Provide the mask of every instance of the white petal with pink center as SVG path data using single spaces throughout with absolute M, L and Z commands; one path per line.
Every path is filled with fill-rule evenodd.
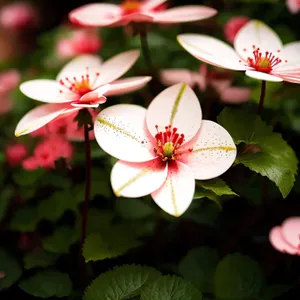
M 97 142 L 104 151 L 117 158 L 125 161 L 134 162 L 142 162 L 150 160 L 157 156 L 154 152 L 153 139 L 147 131 L 145 121 L 146 113 L 146 109 L 138 105 L 124 104 L 119 104 L 106 108 L 100 112 L 96 119 L 94 127 L 95 135 Z
M 185 141 L 189 141 L 196 133 L 200 127 L 202 117 L 202 113 L 198 98 L 190 87 L 183 83 L 179 83 L 166 89 L 154 98 L 148 108 L 146 118 L 148 129 L 154 138 L 158 131 L 165 131 L 165 127 L 170 125 L 174 128 L 178 128 L 179 132 L 184 135 Z
M 118 161 L 114 166 L 111 173 L 111 182 L 114 193 L 118 196 L 122 196 L 132 198 L 141 197 L 149 194 L 158 189 L 164 182 L 167 176 L 168 170 L 168 165 L 163 163 L 160 159 L 155 159 L 147 162 L 135 163 L 126 162 L 122 161 Z
M 20 85 L 20 91 L 28 97 L 42 102 L 53 103 L 64 103 L 73 101 L 77 98 L 76 94 L 68 90 L 63 88 L 59 83 L 54 80 L 40 79 L 32 80 L 25 82 Z M 60 93 L 60 90 L 63 90 L 63 93 Z
M 281 78 L 270 74 L 256 71 L 248 70 L 245 74 L 250 77 L 252 78 L 261 80 L 266 81 L 279 82 L 284 81 Z
M 282 227 L 281 225 L 282 234 L 285 240 L 291 245 L 298 249 L 300 255 L 300 217 L 291 217 L 289 218 L 283 222 Z
M 234 70 L 239 70 L 243 71 L 247 68 L 240 63 L 241 59 L 232 47 L 222 41 L 209 36 L 197 34 L 182 34 L 177 36 L 177 39 L 181 46 L 191 54 L 198 59 L 213 65 L 224 68 Z
M 231 136 L 222 126 L 212 121 L 202 120 L 201 127 L 195 138 L 188 143 L 182 146 L 183 149 L 193 149 L 190 152 L 178 159 L 189 166 L 194 173 L 195 179 L 204 180 L 211 179 L 219 176 L 228 170 L 235 160 L 237 152 L 236 147 Z
M 190 205 L 192 201 L 194 195 L 195 187 L 195 181 L 193 173 L 191 169 L 187 166 L 179 162 L 174 162 L 169 164 L 168 175 L 164 183 L 158 190 L 154 191 L 151 195 L 153 199 L 156 203 L 161 208 L 169 214 L 178 217 L 184 213 Z
M 288 253 L 294 255 L 298 253 L 299 251 L 298 249 L 290 245 L 285 239 L 282 233 L 282 230 L 280 226 L 276 226 L 278 227 L 275 227 L 271 230 L 269 235 L 269 239 L 271 243 L 275 249 L 281 252 Z
M 34 131 L 42 127 L 59 116 L 65 113 L 69 113 L 78 110 L 78 108 L 70 107 L 69 105 L 55 104 L 45 104 L 37 107 L 28 112 L 19 122 L 15 130 L 15 134 L 17 137 Z

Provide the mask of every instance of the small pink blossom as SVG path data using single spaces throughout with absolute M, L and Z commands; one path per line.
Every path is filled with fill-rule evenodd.
M 33 27 L 37 25 L 38 19 L 38 14 L 35 8 L 30 4 L 26 2 L 13 2 L 15 3 L 8 4 L 2 7 L 0 11 L 0 25 L 8 29 L 19 30 L 25 28 Z
M 0 271 L 0 279 L 3 279 L 6 275 L 4 272 Z
M 11 70 L 0 73 L 0 114 L 2 114 L 6 113 L 11 110 L 13 103 L 11 98 L 10 97 L 10 92 L 18 86 L 20 79 L 20 75 L 18 71 L 14 70 Z
M 281 226 L 277 226 L 273 228 L 270 232 L 269 237 L 271 243 L 276 250 L 286 253 L 294 255 L 300 255 L 300 217 L 290 217 L 283 222 Z
M 85 108 L 95 108 L 106 101 L 106 96 L 125 94 L 139 89 L 145 86 L 152 78 L 148 76 L 140 76 L 121 79 L 117 79 L 129 70 L 139 57 L 139 50 L 131 50 L 117 55 L 103 63 L 99 57 L 92 55 L 81 55 L 74 59 L 65 66 L 57 76 L 56 80 L 38 79 L 25 82 L 20 85 L 20 90 L 28 97 L 48 104 L 41 105 L 28 112 L 19 122 L 15 131 L 15 135 L 18 136 L 30 133 L 44 126 L 53 120 L 61 116 L 65 116 L 70 113 Z
M 228 42 L 233 43 L 236 35 L 241 28 L 250 20 L 248 17 L 240 16 L 236 16 L 238 17 L 233 17 L 229 20 L 227 22 L 224 26 L 224 31 L 225 37 Z
M 295 14 L 300 12 L 300 0 L 286 0 L 286 4 L 288 9 L 290 12 L 290 13 Z
M 195 179 L 204 180 L 218 177 L 229 169 L 236 157 L 236 147 L 229 133 L 221 126 L 214 122 L 202 119 L 202 113 L 199 101 L 191 88 L 185 84 L 180 83 L 167 88 L 154 98 L 147 109 L 137 105 L 127 104 L 114 105 L 103 110 L 99 113 L 95 123 L 95 136 L 98 143 L 103 150 L 116 158 L 120 159 L 114 166 L 111 173 L 111 182 L 114 193 L 118 196 L 122 196 L 131 198 L 140 197 L 150 194 L 155 202 L 166 212 L 175 216 L 179 216 L 185 212 L 191 203 L 194 195 L 195 185 Z
M 23 169 L 27 170 L 28 171 L 33 171 L 39 168 L 40 167 L 37 159 L 33 156 L 29 157 L 23 160 L 22 165 Z
M 217 12 L 215 9 L 200 5 L 188 5 L 167 9 L 166 0 L 148 0 L 144 1 L 134 0 L 125 0 L 120 5 L 104 3 L 99 3 L 87 4 L 72 11 L 69 15 L 70 20 L 74 23 L 82 25 L 103 27 L 106 26 L 122 26 L 132 22 L 139 23 L 151 23 L 172 24 L 177 23 L 197 21 L 214 16 Z
M 8 162 L 11 167 L 15 167 L 18 166 L 27 155 L 28 153 L 28 149 L 26 145 L 25 144 L 17 143 L 15 144 L 14 144 L 6 146 L 5 151 L 6 158 Z
M 58 40 L 56 47 L 57 52 L 59 57 L 63 59 L 73 57 L 77 55 L 86 54 L 92 54 L 97 52 L 102 47 L 102 43 L 99 37 L 98 32 L 92 29 L 78 29 L 71 32 L 69 36 Z
M 232 80 L 227 72 L 222 72 L 212 71 L 208 72 L 207 66 L 202 64 L 199 69 L 199 72 L 195 72 L 185 69 L 166 69 L 160 72 L 160 76 L 161 82 L 167 86 L 182 82 L 186 82 L 187 84 L 193 88 L 197 86 L 200 91 L 204 92 L 207 88 L 207 86 L 211 86 L 219 95 L 221 102 L 231 104 L 238 104 L 246 102 L 250 99 L 251 90 L 246 87 L 238 87 L 232 86 Z
M 300 41 L 294 42 L 284 45 L 277 34 L 269 27 L 261 21 L 253 20 L 246 23 L 238 32 L 234 40 L 234 48 L 223 42 L 210 36 L 198 34 L 182 34 L 177 37 L 180 44 L 191 54 L 198 59 L 212 65 L 226 69 L 240 71 L 244 71 L 247 76 L 264 81 L 271 81 L 278 82 L 285 81 L 295 83 L 300 83 Z

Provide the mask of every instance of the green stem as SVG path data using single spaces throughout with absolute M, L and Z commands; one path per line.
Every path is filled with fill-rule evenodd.
M 143 31 L 142 31 L 139 33 L 140 37 L 141 47 L 145 62 L 147 66 L 150 70 L 153 70 L 153 66 L 151 56 L 149 47 L 147 39 L 147 33 Z
M 262 83 L 261 87 L 261 91 L 259 105 L 257 110 L 257 114 L 260 114 L 263 108 L 265 96 L 266 94 L 266 81 L 263 80 Z

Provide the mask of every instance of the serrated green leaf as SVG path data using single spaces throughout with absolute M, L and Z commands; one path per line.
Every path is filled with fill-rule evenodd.
M 142 199 L 136 198 L 118 198 L 116 201 L 116 210 L 120 216 L 124 218 L 125 219 L 140 219 L 145 218 L 153 214 L 154 210 L 149 204 L 145 203 Z
M 250 299 L 254 299 L 259 296 L 264 286 L 264 276 L 262 271 L 260 267 L 257 262 L 246 256 L 237 253 L 228 255 L 221 261 L 219 263 L 217 267 L 214 280 L 215 284 L 215 294 L 218 299 L 228 299 L 237 300 Z
M 198 183 L 203 189 L 211 191 L 218 196 L 228 195 L 229 196 L 238 196 L 226 183 L 225 181 L 220 178 L 216 178 L 214 179 L 203 181 L 197 181 L 197 185 Z
M 241 163 L 253 171 L 267 177 L 276 184 L 284 198 L 288 195 L 294 185 L 295 177 L 297 170 L 298 161 L 294 151 L 282 138 L 281 134 L 272 132 L 272 127 L 263 122 L 260 117 L 243 109 L 225 108 L 218 117 L 218 122 L 229 131 L 236 144 L 246 144 L 236 159 L 236 164 Z M 239 123 L 239 127 L 235 125 Z
M 44 251 L 42 252 L 34 252 L 26 254 L 23 259 L 24 263 L 24 268 L 26 269 L 30 269 L 40 267 L 44 268 L 49 266 L 53 265 L 58 257 L 58 255 Z
M 22 274 L 22 270 L 19 265 L 15 258 L 9 254 L 8 253 L 8 252 L 1 248 L 0 249 L 0 270 L 2 277 L 1 275 L 0 282 L 0 291 L 8 288 L 16 282 L 20 278 Z
M 43 246 L 45 250 L 50 252 L 53 253 L 57 253 L 59 254 L 64 253 L 68 253 L 69 251 L 70 246 L 75 242 L 77 237 L 76 232 L 73 228 L 67 227 L 61 227 L 57 229 L 56 230 L 52 236 L 45 237 L 43 240 Z
M 12 187 L 8 187 L 4 189 L 3 189 L 0 196 L 0 222 L 3 219 L 6 213 L 8 206 L 9 203 L 14 192 Z
M 174 276 L 161 276 L 156 280 L 152 283 L 148 284 L 143 287 L 141 294 L 141 300 L 160 300 L 164 299 L 165 300 L 202 300 L 202 293 L 198 290 L 189 282 L 184 281 L 182 278 Z
M 27 279 L 22 281 L 18 286 L 25 292 L 36 297 L 45 298 L 56 297 L 60 298 L 65 297 L 71 294 L 72 290 L 72 282 L 67 274 L 55 271 L 42 271 Z
M 14 216 L 11 221 L 10 226 L 11 230 L 14 230 L 22 232 L 31 232 L 35 231 L 39 220 L 36 207 L 30 206 L 32 207 L 29 206 L 22 208 L 16 212 Z
M 204 247 L 191 249 L 184 258 L 180 261 L 179 266 L 179 272 L 185 279 L 190 281 L 202 292 L 213 292 L 214 288 L 213 286 L 214 282 L 214 275 L 218 262 L 218 255 L 215 249 Z
M 127 251 L 140 245 L 140 243 L 134 236 L 126 227 L 122 226 L 114 226 L 101 233 L 93 233 L 88 236 L 85 241 L 83 248 L 83 255 L 86 261 L 94 261 L 117 257 L 122 255 L 126 253 Z
M 111 299 L 116 300 L 120 300 L 132 298 L 140 294 L 141 289 L 144 285 L 153 281 L 162 274 L 153 268 L 145 266 L 133 265 L 124 265 L 122 266 L 116 267 L 112 270 L 105 273 L 96 278 L 87 289 L 84 295 L 83 300 L 106 300 Z

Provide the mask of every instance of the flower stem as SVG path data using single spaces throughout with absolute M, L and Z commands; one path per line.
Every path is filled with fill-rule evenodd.
M 260 114 L 263 108 L 264 102 L 266 91 L 266 81 L 263 80 L 262 83 L 261 87 L 261 91 L 259 105 L 257 110 L 257 114 Z
M 150 52 L 150 51 L 147 39 L 147 33 L 146 31 L 142 31 L 139 33 L 140 37 L 141 47 L 145 62 L 148 68 L 152 71 L 154 69 L 153 66 L 151 57 Z

